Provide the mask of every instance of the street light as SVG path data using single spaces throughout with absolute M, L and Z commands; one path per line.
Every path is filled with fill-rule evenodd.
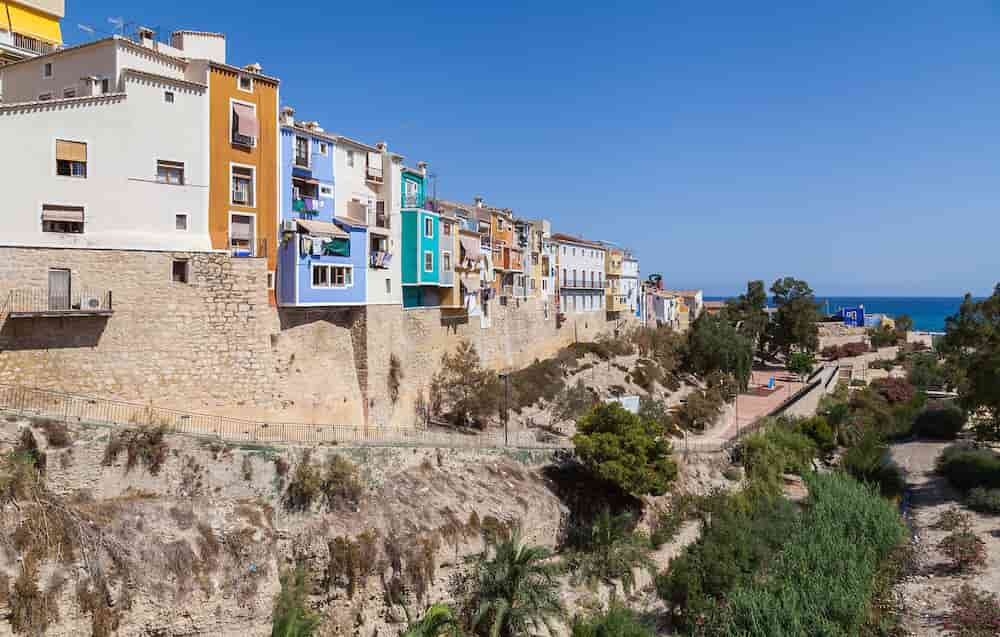
M 504 427 L 504 441 L 505 447 L 508 446 L 508 434 L 509 412 L 510 393 L 509 374 L 505 373 L 499 373 L 497 377 L 504 381 L 505 388 L 504 389 L 504 415 L 503 419 Z

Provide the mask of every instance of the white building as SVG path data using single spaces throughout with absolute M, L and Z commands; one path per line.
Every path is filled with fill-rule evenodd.
M 568 315 L 588 313 L 603 313 L 605 308 L 605 248 L 597 243 L 563 234 L 557 233 L 550 237 L 557 250 L 557 273 L 559 296 L 559 311 Z
M 639 263 L 633 254 L 626 251 L 623 261 L 622 272 L 620 279 L 620 284 L 622 293 L 625 297 L 629 313 L 633 315 L 638 315 L 641 304 L 641 298 L 639 276 L 640 276 Z
M 0 67 L 3 102 L 0 106 L 0 135 L 6 152 L 0 153 L 0 174 L 5 182 L 2 245 L 117 249 L 198 251 L 211 249 L 208 228 L 209 141 L 207 86 L 186 77 L 186 61 L 116 36 Z
M 643 317 L 645 324 L 650 327 L 663 326 L 679 329 L 680 325 L 679 307 L 681 302 L 680 298 L 671 293 L 647 287 L 646 296 L 645 313 Z
M 692 322 L 698 318 L 704 309 L 703 290 L 668 290 L 668 292 L 682 298 L 690 312 L 690 321 Z
M 52 52 L 61 46 L 62 38 L 60 22 L 65 14 L 64 0 L 4 0 L 0 5 L 0 65 Z

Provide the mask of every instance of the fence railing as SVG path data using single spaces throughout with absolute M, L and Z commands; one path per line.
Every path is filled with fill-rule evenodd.
M 45 417 L 67 422 L 116 427 L 145 426 L 163 426 L 170 432 L 245 443 L 306 443 L 351 444 L 363 446 L 410 446 L 472 448 L 500 448 L 504 447 L 550 449 L 571 447 L 570 443 L 544 441 L 537 430 L 514 430 L 505 435 L 502 429 L 470 434 L 428 429 L 397 427 L 367 427 L 347 425 L 267 422 L 251 421 L 215 415 L 186 412 L 141 404 L 82 396 L 47 390 L 0 384 L 0 411 L 27 417 Z
M 72 286 L 71 289 L 34 288 L 18 289 L 9 291 L 6 305 L 0 310 L 14 318 L 22 317 L 56 315 L 99 316 L 112 314 L 112 294 L 110 290 L 88 288 Z

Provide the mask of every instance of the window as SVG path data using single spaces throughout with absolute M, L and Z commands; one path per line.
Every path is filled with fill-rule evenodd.
M 562 270 L 562 285 L 564 286 L 568 285 L 567 270 L 568 269 L 564 268 Z
M 175 97 L 175 96 L 174 92 L 170 91 L 164 91 L 164 101 L 167 103 L 174 103 Z
M 424 272 L 433 272 L 433 253 L 430 251 L 425 251 L 424 256 Z
M 173 282 L 182 283 L 189 283 L 189 269 L 187 260 L 172 260 L 172 278 Z
M 51 78 L 53 74 L 53 67 L 52 63 L 45 63 L 43 66 L 43 78 Z
M 548 279 L 544 278 L 541 281 L 541 287 L 542 291 L 547 291 L 548 287 L 547 284 L 547 280 Z
M 248 147 L 252 147 L 256 145 L 256 138 L 258 134 L 259 126 L 254 105 L 240 102 L 232 101 L 231 126 L 231 140 L 233 144 Z
M 332 198 L 334 195 L 333 187 L 326 185 L 320 185 L 319 189 L 319 193 L 321 197 L 328 198 Z
M 237 166 L 231 167 L 232 175 L 232 203 L 238 205 L 249 207 L 254 206 L 254 171 L 253 167 Z
M 275 290 L 275 282 L 276 278 L 275 275 L 275 271 L 268 271 L 267 276 L 267 290 Z
M 353 150 L 347 150 L 346 161 L 348 167 L 355 167 L 355 154 Z
M 452 271 L 451 260 L 451 252 L 442 252 L 442 267 L 443 271 L 448 272 Z
M 442 222 L 442 232 L 444 236 L 451 236 L 452 232 L 451 225 L 449 222 Z
M 238 86 L 239 90 L 246 92 L 253 92 L 253 78 L 249 76 L 244 75 L 240 75 L 238 81 Z
M 76 95 L 76 89 L 74 88 L 65 88 L 63 91 L 63 98 L 74 98 Z
M 572 249 L 572 256 L 576 256 L 576 249 L 574 246 Z
M 157 174 L 156 178 L 158 182 L 163 183 L 179 185 L 184 185 L 184 163 L 164 160 L 157 160 Z
M 385 282 L 385 293 L 387 294 L 391 294 L 391 279 L 386 277 Z
M 299 167 L 308 168 L 310 164 L 309 157 L 309 142 L 308 138 L 297 136 L 295 138 L 295 149 L 294 164 Z
M 83 142 L 64 140 L 56 140 L 56 175 L 71 177 L 86 178 L 87 174 L 87 144 Z
M 434 238 L 434 219 L 430 217 L 424 217 L 424 238 Z
M 84 232 L 84 208 L 80 206 L 69 206 L 49 204 L 44 204 L 42 208 L 42 228 L 43 232 L 79 234 Z
M 184 231 L 188 231 L 188 215 L 185 213 L 180 213 L 175 215 L 175 230 Z
M 534 292 L 536 288 L 536 280 L 532 277 L 530 280 L 530 289 L 533 293 Z
M 504 222 L 503 218 L 499 217 L 497 219 L 497 226 L 498 232 L 503 232 L 504 230 Z
M 255 217 L 251 215 L 234 214 L 230 213 L 230 228 L 229 232 L 230 242 L 230 251 L 233 256 L 243 256 L 248 257 L 254 255 L 255 221 Z
M 318 151 L 320 155 L 325 156 L 328 154 L 328 146 L 326 142 L 319 142 L 318 145 Z
M 312 264 L 312 287 L 317 288 L 344 288 L 353 286 L 353 267 L 349 266 L 320 264 Z
M 106 94 L 110 92 L 110 78 L 103 78 L 101 81 L 101 93 Z
M 45 93 L 39 94 L 38 99 L 40 101 L 48 101 L 53 99 L 53 95 L 50 91 Z
M 566 246 L 563 246 L 562 249 L 562 254 L 565 256 L 567 254 L 567 250 Z

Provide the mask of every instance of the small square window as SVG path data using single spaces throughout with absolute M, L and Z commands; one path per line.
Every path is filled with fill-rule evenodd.
M 275 290 L 275 271 L 268 271 L 267 276 L 267 290 Z
M 72 98 L 76 97 L 76 89 L 74 88 L 66 88 L 63 92 L 63 98 Z
M 355 163 L 355 155 L 353 150 L 347 150 L 346 161 L 348 167 L 354 167 Z
M 433 272 L 434 267 L 433 264 L 433 253 L 427 250 L 424 254 L 424 272 Z
M 188 215 L 185 213 L 175 214 L 175 229 L 181 231 L 188 231 Z
M 253 88 L 253 78 L 249 76 L 241 75 L 239 78 L 239 89 L 246 92 L 252 92 Z
M 386 277 L 385 282 L 385 290 L 386 294 L 391 294 L 391 279 Z
M 173 282 L 182 283 L 189 283 L 189 275 L 188 260 L 172 260 L 172 278 Z
M 157 160 L 157 174 L 156 178 L 158 182 L 177 185 L 184 185 L 184 163 L 180 162 L 164 160 Z
M 167 103 L 174 103 L 175 97 L 175 96 L 174 92 L 170 91 L 164 91 L 164 101 Z
M 320 155 L 327 155 L 328 149 L 328 145 L 324 142 L 320 142 L 318 145 L 318 151 Z
M 424 234 L 425 238 L 433 238 L 434 234 L 433 227 L 433 219 L 427 216 L 424 220 Z
M 101 81 L 101 90 L 102 94 L 106 94 L 110 92 L 110 78 L 103 78 Z
M 452 271 L 451 262 L 451 254 L 445 251 L 442 255 L 442 267 L 443 271 L 448 272 Z
M 50 91 L 45 93 L 39 94 L 38 99 L 40 101 L 48 101 L 53 99 L 53 95 Z
M 51 78 L 53 74 L 53 67 L 52 63 L 45 63 L 43 66 L 43 77 L 47 78 Z

